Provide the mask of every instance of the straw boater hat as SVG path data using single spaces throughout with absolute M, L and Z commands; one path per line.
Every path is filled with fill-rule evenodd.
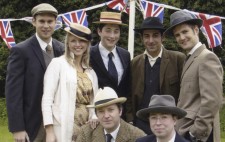
M 121 17 L 121 13 L 113 12 L 101 12 L 100 15 L 100 20 L 98 21 L 93 22 L 93 23 L 100 24 L 110 24 L 123 25 L 127 26 L 127 24 L 122 23 Z
M 41 4 L 40 4 L 34 7 L 31 11 L 31 13 L 33 17 L 37 14 L 44 13 L 50 13 L 56 16 L 57 18 L 58 12 L 55 7 L 54 7 L 51 5 L 47 3 L 43 3 Z
M 136 113 L 137 117 L 145 121 L 148 121 L 149 115 L 152 113 L 166 113 L 176 115 L 178 118 L 179 119 L 183 117 L 187 114 L 184 110 L 177 107 L 176 107 L 175 103 L 175 99 L 170 95 L 153 95 L 151 98 L 148 108 L 145 108 L 140 110 Z
M 116 93 L 112 88 L 108 87 L 104 87 L 103 89 L 100 88 L 97 93 L 94 99 L 94 105 L 89 105 L 86 107 L 93 108 L 99 108 L 107 106 L 114 104 L 121 103 L 121 104 L 125 102 L 127 99 L 124 97 L 120 97 L 119 99 Z
M 91 34 L 91 30 L 88 28 L 82 25 L 75 23 L 70 23 L 70 26 L 65 28 L 64 30 L 69 33 L 77 37 L 86 41 L 90 41 L 92 38 Z
M 173 30 L 175 27 L 176 26 L 183 23 L 191 23 L 198 26 L 200 28 L 202 26 L 203 22 L 202 20 L 194 17 L 188 12 L 184 10 L 179 10 L 181 11 L 177 11 L 173 13 L 170 17 L 170 27 L 166 30 L 164 34 L 167 35 L 173 35 Z
M 144 31 L 142 30 L 147 30 L 151 29 L 158 30 L 162 33 L 165 31 L 165 27 L 164 29 L 163 25 L 158 17 L 146 17 L 148 18 L 144 19 L 142 23 L 140 28 L 137 28 L 133 30 L 136 32 L 141 33 Z

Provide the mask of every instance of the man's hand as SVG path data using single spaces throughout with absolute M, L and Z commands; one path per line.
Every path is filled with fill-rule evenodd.
M 26 131 L 18 131 L 20 132 L 15 132 L 13 133 L 14 141 L 17 142 L 31 142 L 29 140 L 28 133 L 27 135 Z

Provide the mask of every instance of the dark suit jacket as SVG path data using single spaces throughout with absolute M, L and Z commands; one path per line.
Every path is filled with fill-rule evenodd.
M 137 139 L 136 142 L 157 142 L 156 137 L 155 135 L 150 135 L 140 138 Z M 177 133 L 176 134 L 175 141 L 173 142 L 189 142 Z
M 118 86 L 117 84 L 116 84 L 114 79 L 110 76 L 103 62 L 103 60 L 100 54 L 99 48 L 98 44 L 96 45 L 91 47 L 91 49 L 90 62 L 92 67 L 96 73 L 98 78 L 99 87 L 102 88 L 106 86 L 108 86 L 114 89 L 117 93 L 119 97 L 127 97 L 129 90 L 129 81 L 130 63 L 130 55 L 128 51 L 122 48 L 117 46 L 116 49 L 119 56 L 124 69 L 124 74 L 123 72 L 122 78 Z
M 160 67 L 160 94 L 168 94 L 173 96 L 177 102 L 179 94 L 180 86 L 180 79 L 182 71 L 183 65 L 185 59 L 185 55 L 184 54 L 180 52 L 167 50 L 163 48 Z M 137 56 L 132 60 L 131 65 L 131 78 L 132 80 L 131 87 L 132 107 L 131 105 L 132 110 L 128 110 L 128 121 L 133 121 L 133 117 L 135 117 L 138 110 L 138 105 L 139 107 L 142 102 L 143 95 L 144 93 L 145 79 L 145 61 L 146 55 L 142 54 Z
M 119 56 L 124 69 L 124 74 L 123 72 L 122 78 L 118 86 L 117 84 L 113 78 L 110 75 L 107 70 L 105 66 L 99 50 L 99 46 L 98 44 L 96 45 L 91 47 L 90 56 L 90 63 L 92 67 L 96 73 L 98 78 L 98 82 L 99 88 L 104 88 L 102 87 L 108 86 L 114 89 L 119 97 L 124 97 L 128 98 L 129 101 L 130 99 L 130 53 L 126 50 L 122 48 L 117 46 L 116 49 L 117 52 Z M 122 118 L 125 119 L 126 119 L 125 115 L 126 111 L 126 107 L 124 107 L 124 112 Z M 124 106 L 127 104 L 125 102 Z
M 5 95 L 6 93 L 7 108 L 9 128 L 10 132 L 14 132 L 21 131 L 25 130 L 28 134 L 31 141 L 33 141 L 36 136 L 40 126 L 42 122 L 41 101 L 43 93 L 43 79 L 46 67 L 41 47 L 40 46 L 35 35 L 26 40 L 16 45 L 15 47 L 11 48 L 10 55 L 8 59 L 7 73 L 6 82 Z M 53 39 L 52 43 L 55 57 L 62 55 L 64 51 L 64 45 L 60 42 L 54 39 Z
M 138 138 L 145 136 L 146 134 L 141 130 L 128 123 L 127 123 L 121 119 L 120 126 L 116 139 L 116 142 L 133 142 Z M 81 127 L 80 135 L 79 133 L 77 140 L 75 141 L 77 142 L 104 142 L 106 141 L 104 132 L 104 128 L 99 124 L 96 129 L 92 129 L 90 126 L 90 124 L 88 124 Z

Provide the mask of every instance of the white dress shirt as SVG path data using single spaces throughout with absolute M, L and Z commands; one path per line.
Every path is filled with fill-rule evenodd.
M 40 45 L 42 50 L 45 51 L 46 51 L 46 48 L 48 44 L 52 47 L 53 47 L 52 44 L 52 38 L 51 38 L 49 43 L 44 42 L 38 35 L 37 33 L 35 34 L 38 41 Z
M 200 42 L 198 42 L 190 51 L 187 55 L 191 54 L 189 55 L 191 55 L 203 44 Z
M 149 62 L 151 66 L 151 67 L 155 64 L 156 60 L 160 57 L 161 59 L 162 55 L 162 46 L 160 52 L 156 57 L 152 57 L 145 49 L 144 54 L 146 54 L 148 57 Z
M 112 137 L 111 142 L 116 142 L 116 138 L 120 127 L 120 123 L 119 125 L 114 131 L 110 133 Z M 105 137 L 107 133 L 105 129 L 104 128 L 104 131 Z

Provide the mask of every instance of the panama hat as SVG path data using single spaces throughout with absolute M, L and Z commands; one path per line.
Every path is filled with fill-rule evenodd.
M 163 25 L 158 17 L 146 17 L 148 18 L 144 19 L 142 23 L 140 28 L 138 28 L 134 29 L 135 32 L 142 33 L 143 31 L 144 30 L 153 29 L 161 31 L 159 32 L 163 32 L 165 31 L 165 27 L 164 29 Z
M 77 37 L 86 41 L 90 41 L 92 38 L 91 34 L 91 30 L 88 28 L 84 26 L 77 23 L 70 23 L 70 26 L 63 29 L 65 30 L 65 31 Z
M 100 24 L 110 24 L 123 25 L 127 26 L 127 24 L 122 23 L 121 17 L 121 13 L 113 12 L 101 12 L 100 15 L 100 20 L 98 21 L 93 22 L 93 23 Z
M 148 108 L 145 108 L 140 110 L 136 113 L 137 117 L 145 121 L 148 121 L 149 115 L 151 113 L 166 113 L 176 115 L 178 118 L 179 119 L 183 117 L 187 114 L 187 112 L 180 108 L 176 107 L 175 103 L 175 99 L 170 95 L 153 95 L 151 98 Z
M 35 16 L 36 14 L 45 13 L 50 13 L 56 16 L 58 15 L 58 10 L 57 12 L 56 8 L 51 5 L 47 3 L 44 3 L 40 4 L 34 7 L 31 11 L 32 16 Z
M 183 23 L 190 23 L 196 25 L 200 28 L 202 26 L 203 22 L 201 19 L 196 18 L 193 16 L 188 12 L 184 10 L 179 10 L 181 11 L 177 11 L 173 13 L 170 17 L 170 27 L 166 30 L 164 34 L 167 35 L 173 35 L 173 30 L 175 27 L 176 26 Z
M 99 108 L 107 106 L 114 104 L 120 103 L 120 104 L 124 103 L 127 99 L 124 97 L 119 97 L 119 99 L 116 93 L 112 88 L 108 87 L 104 87 L 103 89 L 100 88 L 97 93 L 95 97 L 94 98 L 94 105 L 89 105 L 86 107 L 93 108 Z

